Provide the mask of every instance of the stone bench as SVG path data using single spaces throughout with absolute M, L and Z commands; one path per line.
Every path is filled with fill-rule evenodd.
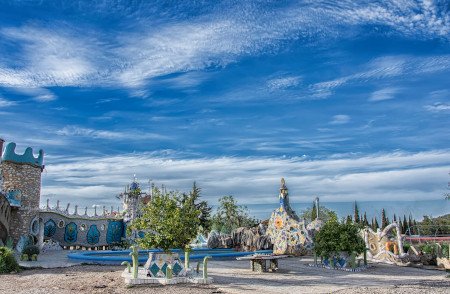
M 274 272 L 278 270 L 278 260 L 283 258 L 287 258 L 289 256 L 287 255 L 254 255 L 250 256 L 238 257 L 237 260 L 250 260 L 251 267 L 252 271 L 259 272 Z M 267 267 L 267 261 L 269 261 L 269 265 Z

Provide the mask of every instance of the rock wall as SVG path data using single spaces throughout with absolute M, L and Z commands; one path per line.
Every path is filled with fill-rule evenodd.
M 20 206 L 11 206 L 10 231 L 10 235 L 16 243 L 19 240 L 20 236 L 30 234 L 37 236 L 39 232 L 39 225 L 38 220 L 41 183 L 41 174 L 42 170 L 40 166 L 35 166 L 24 163 L 18 163 L 6 161 L 2 161 L 1 166 L 1 170 L 3 181 L 3 189 L 8 195 L 8 191 L 14 190 L 18 193 L 11 194 L 19 200 Z

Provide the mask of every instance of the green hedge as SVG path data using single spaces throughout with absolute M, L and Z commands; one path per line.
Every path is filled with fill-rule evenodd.
M 6 247 L 0 247 L 0 273 L 8 273 L 15 272 L 19 271 L 19 266 L 15 258 L 14 253 L 12 250 Z

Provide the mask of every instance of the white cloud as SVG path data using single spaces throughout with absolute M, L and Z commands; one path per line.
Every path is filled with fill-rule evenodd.
M 17 104 L 15 101 L 8 100 L 1 97 L 0 98 L 0 108 L 2 107 L 6 107 L 13 106 Z
M 148 132 L 144 133 L 135 130 L 121 131 L 116 131 L 100 130 L 70 125 L 62 128 L 56 131 L 56 134 L 61 136 L 76 137 L 83 137 L 97 139 L 122 140 L 126 139 L 139 140 L 153 139 L 164 140 L 168 140 L 171 138 L 164 135 L 153 133 Z
M 450 150 L 437 150 L 428 152 L 410 153 L 400 152 L 375 154 L 366 156 L 348 155 L 317 159 L 307 159 L 303 157 L 290 159 L 264 158 L 242 158 L 232 157 L 187 159 L 179 158 L 174 154 L 162 156 L 156 153 L 141 153 L 100 157 L 47 157 L 42 189 L 42 195 L 55 194 L 50 198 L 67 201 L 67 195 L 71 196 L 71 202 L 82 206 L 96 204 L 118 206 L 118 200 L 114 198 L 132 178 L 133 174 L 137 174 L 145 190 L 147 179 L 151 179 L 159 185 L 164 184 L 170 189 L 185 191 L 189 190 L 193 181 L 197 181 L 206 200 L 213 204 L 223 195 L 234 195 L 240 203 L 249 204 L 276 203 L 279 181 L 281 177 L 285 177 L 290 190 L 291 202 L 310 201 L 317 195 L 324 201 L 381 200 L 416 200 L 439 199 L 446 188 L 450 166 Z
M 338 124 L 345 124 L 349 122 L 350 120 L 350 116 L 341 114 L 342 115 L 337 115 L 333 116 L 332 121 L 331 120 L 330 124 L 340 125 Z
M 437 113 L 440 112 L 450 112 L 450 103 L 444 103 L 438 102 L 431 105 L 427 105 L 423 107 L 428 111 Z
M 448 38 L 450 30 L 450 18 L 437 3 L 427 2 L 413 4 L 405 1 L 385 1 L 381 4 L 372 2 L 367 4 L 345 1 L 337 5 L 311 2 L 300 5 L 287 5 L 267 8 L 265 4 L 250 4 L 246 2 L 208 8 L 208 13 L 182 20 L 175 18 L 168 22 L 158 22 L 150 9 L 137 11 L 130 15 L 128 9 L 114 11 L 124 19 L 138 17 L 139 21 L 134 22 L 133 30 L 108 37 L 108 32 L 94 27 L 82 28 L 59 22 L 50 24 L 3 28 L 0 33 L 6 39 L 13 42 L 18 49 L 17 59 L 0 58 L 0 85 L 11 87 L 86 86 L 93 85 L 121 85 L 132 88 L 140 88 L 153 78 L 173 73 L 194 71 L 214 66 L 225 66 L 249 55 L 269 54 L 284 46 L 286 40 L 303 40 L 306 46 L 313 46 L 320 42 L 355 36 L 359 30 L 352 27 L 371 25 L 389 26 L 394 32 L 408 37 L 422 39 Z M 316 84 L 319 89 L 311 94 L 318 99 L 331 95 L 330 90 L 356 77 Z M 448 56 L 445 60 L 428 60 L 429 64 L 422 64 L 422 72 L 448 69 Z M 384 71 L 369 72 L 368 78 L 374 76 L 399 75 L 402 67 L 392 67 Z M 272 86 L 290 87 L 295 80 L 280 81 Z M 149 11 L 147 16 L 141 11 Z M 361 74 L 360 80 L 366 78 Z M 50 99 L 44 96 L 41 100 Z
M 398 88 L 389 87 L 387 88 L 381 89 L 373 92 L 371 95 L 371 98 L 370 96 L 369 101 L 380 101 L 394 99 L 396 94 L 401 90 Z
M 309 86 L 312 96 L 317 95 L 320 97 L 325 98 L 331 95 L 335 89 L 350 83 L 363 83 L 397 77 L 402 77 L 423 75 L 446 71 L 450 71 L 450 55 L 445 55 L 422 57 L 400 55 L 398 56 L 388 56 L 380 57 L 370 61 L 355 72 L 332 80 L 320 82 Z M 399 88 L 388 88 L 385 90 L 393 93 L 385 93 L 381 92 L 375 94 L 374 98 L 379 97 L 389 97 L 394 94 L 394 91 L 399 91 Z
M 298 76 L 288 76 L 286 77 L 274 78 L 267 81 L 267 85 L 269 89 L 273 91 L 292 88 L 297 86 L 301 83 L 302 77 Z
M 52 101 L 57 99 L 56 95 L 52 92 L 49 90 L 45 88 L 11 88 L 12 90 L 21 94 L 24 94 L 32 97 L 33 100 L 40 102 L 47 102 Z
M 94 82 L 98 82 L 101 77 L 101 70 L 96 70 L 95 67 L 103 58 L 94 52 L 100 51 L 96 47 L 96 41 L 87 37 L 72 28 L 62 27 L 58 27 L 54 29 L 48 29 L 32 26 L 24 26 L 15 28 L 17 27 L 4 28 L 0 30 L 0 35 L 12 42 L 16 44 L 19 54 L 12 60 L 0 59 L 0 85 L 9 87 L 36 88 L 52 86 L 60 86 L 87 85 L 91 83 L 90 77 L 94 78 Z M 41 96 L 40 100 L 49 100 L 49 96 Z

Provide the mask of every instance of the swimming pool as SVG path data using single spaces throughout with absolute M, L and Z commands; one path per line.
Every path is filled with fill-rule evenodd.
M 123 250 L 119 251 L 83 251 L 68 254 L 68 258 L 71 259 L 81 261 L 88 263 L 107 264 L 119 265 L 124 261 L 132 262 L 131 256 L 129 254 L 131 250 Z M 264 250 L 249 252 L 240 252 L 233 249 L 219 249 L 199 248 L 191 250 L 190 260 L 201 260 L 206 256 L 210 256 L 214 259 L 233 259 L 237 257 L 255 254 L 255 253 L 262 254 L 268 254 L 272 253 L 272 250 Z M 140 250 L 138 259 L 140 264 L 142 264 L 146 262 L 148 258 L 148 253 L 153 252 L 163 252 L 160 250 L 154 249 L 152 250 Z M 180 249 L 173 249 L 170 251 L 179 253 L 180 259 L 184 259 L 184 252 Z

